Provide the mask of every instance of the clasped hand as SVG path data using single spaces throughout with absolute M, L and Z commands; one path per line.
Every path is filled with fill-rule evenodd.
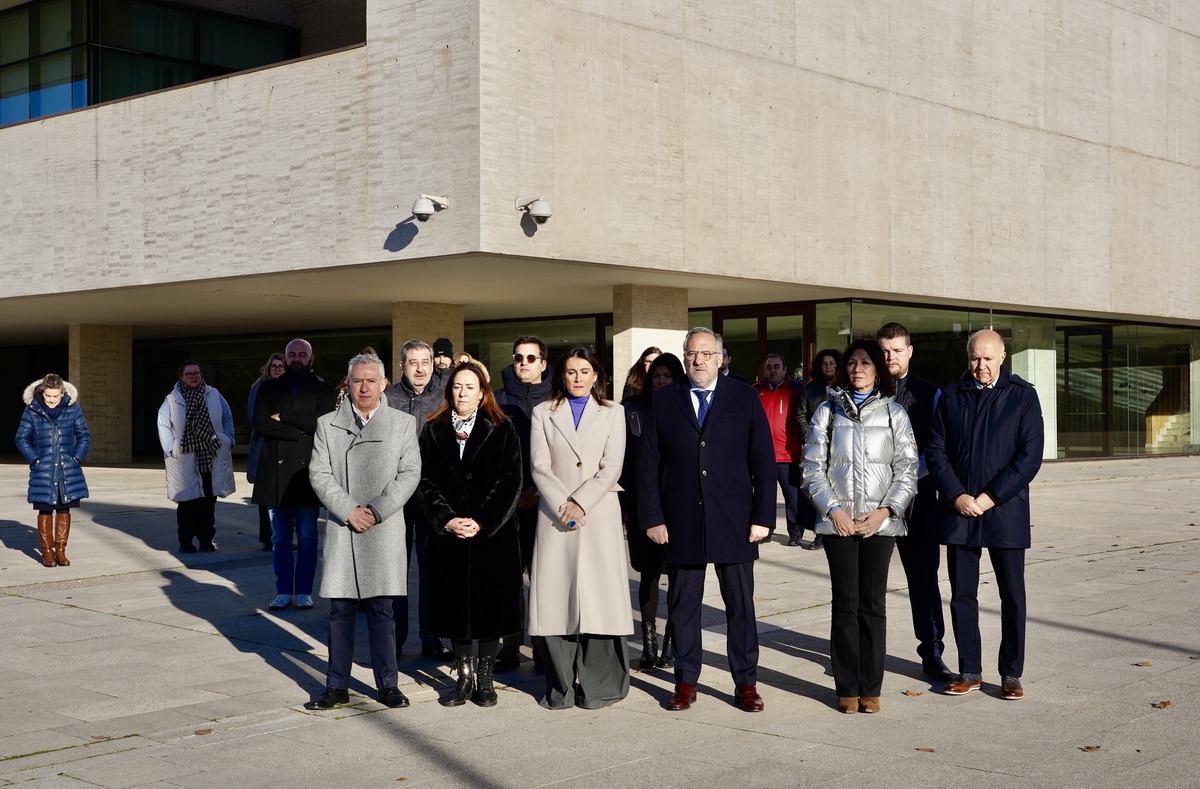
M 461 539 L 467 539 L 476 536 L 480 532 L 481 526 L 472 518 L 454 518 L 446 523 L 446 530 L 454 534 Z
M 878 508 L 868 513 L 852 519 L 850 515 L 843 509 L 834 510 L 830 517 L 838 536 L 858 536 L 869 537 L 875 535 L 891 515 L 887 508 Z
M 586 523 L 586 518 L 584 510 L 575 502 L 569 500 L 559 508 L 559 519 L 568 530 L 576 530 L 583 527 Z
M 347 525 L 356 533 L 363 533 L 376 524 L 374 513 L 370 508 L 360 506 L 353 509 L 346 518 Z
M 988 493 L 983 493 L 976 497 L 964 493 L 955 499 L 954 506 L 957 512 L 964 517 L 978 517 L 996 505 Z

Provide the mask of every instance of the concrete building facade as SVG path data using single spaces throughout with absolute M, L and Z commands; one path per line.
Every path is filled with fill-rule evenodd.
M 105 388 L 88 413 L 99 424 L 98 461 L 127 462 L 131 426 L 130 343 L 176 337 L 223 337 L 391 326 L 395 351 L 407 336 L 466 338 L 473 322 L 610 314 L 613 370 L 625 371 L 646 344 L 676 349 L 692 311 L 800 304 L 807 352 L 875 328 L 823 323 L 821 305 L 879 304 L 903 323 L 906 309 L 969 313 L 967 330 L 1018 315 L 1008 332 L 1013 368 L 1037 383 L 1049 421 L 1071 408 L 1062 355 L 1075 327 L 1145 326 L 1170 330 L 1179 356 L 1156 380 L 1174 382 L 1171 409 L 1188 424 L 1180 449 L 1200 443 L 1200 1 L 1068 0 L 1028 7 L 990 0 L 873 0 L 869 2 L 524 0 L 426 2 L 314 0 L 285 4 L 216 0 L 190 4 L 301 27 L 308 54 L 298 60 L 0 128 L 0 346 L 67 344 L 71 377 Z M 1124 380 L 1102 361 L 1077 378 L 1117 391 Z M 410 208 L 421 193 L 445 197 L 449 206 L 419 223 Z M 539 225 L 515 205 L 540 196 L 551 204 L 554 216 Z M 337 35 L 318 34 L 323 20 L 340 20 Z

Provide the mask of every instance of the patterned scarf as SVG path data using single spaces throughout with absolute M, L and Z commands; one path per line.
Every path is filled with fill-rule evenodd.
M 203 382 L 196 388 L 187 387 L 182 381 L 176 384 L 183 398 L 185 406 L 185 426 L 182 441 L 182 452 L 195 454 L 198 470 L 205 473 L 211 471 L 212 461 L 220 442 L 215 434 L 207 408 L 206 395 L 206 386 Z
M 451 413 L 451 422 L 459 447 L 460 460 L 462 458 L 465 450 L 465 445 L 472 431 L 476 421 L 477 411 L 473 413 L 465 420 L 452 410 Z

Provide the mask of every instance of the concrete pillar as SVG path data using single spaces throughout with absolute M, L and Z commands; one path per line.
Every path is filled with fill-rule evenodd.
M 69 380 L 78 388 L 80 403 L 91 433 L 92 443 L 86 463 L 96 465 L 118 465 L 131 463 L 132 431 L 132 326 L 69 324 L 68 353 Z
M 392 319 L 393 356 L 388 369 L 389 379 L 394 382 L 399 381 L 402 374 L 400 360 L 403 343 L 414 338 L 423 340 L 432 345 L 437 338 L 444 337 L 450 339 L 456 352 L 464 350 L 464 306 L 459 304 L 445 304 L 425 302 L 398 302 L 393 304 Z
M 626 284 L 613 287 L 613 340 L 614 368 L 611 375 L 614 397 L 620 398 L 622 384 L 629 369 L 646 347 L 655 346 L 682 358 L 682 344 L 687 331 L 688 294 L 687 289 Z
M 1044 442 L 1043 459 L 1057 459 L 1057 387 L 1056 354 L 1055 349 L 1033 348 L 1013 352 L 1011 356 L 1011 371 L 1034 385 L 1040 402 L 1044 424 Z

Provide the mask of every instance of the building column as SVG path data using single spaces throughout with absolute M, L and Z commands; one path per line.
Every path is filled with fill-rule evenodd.
M 1056 353 L 1054 349 L 1028 348 L 1011 354 L 1011 371 L 1034 385 L 1039 399 L 1043 417 L 1044 429 L 1044 440 L 1043 459 L 1057 459 L 1057 384 Z
M 393 355 L 388 371 L 390 381 L 398 382 L 402 374 L 400 359 L 403 344 L 410 339 L 420 339 L 432 345 L 437 338 L 444 337 L 450 339 L 456 353 L 464 350 L 464 306 L 460 304 L 447 304 L 424 302 L 393 302 L 392 322 Z
M 132 326 L 69 324 L 68 357 L 69 381 L 78 388 L 81 406 L 91 434 L 92 443 L 86 462 L 95 465 L 118 465 L 131 463 L 132 433 Z
M 646 347 L 655 346 L 682 358 L 682 345 L 688 329 L 688 289 L 624 284 L 613 287 L 613 342 L 614 368 L 611 374 L 614 397 L 620 398 L 622 385 L 629 369 Z

